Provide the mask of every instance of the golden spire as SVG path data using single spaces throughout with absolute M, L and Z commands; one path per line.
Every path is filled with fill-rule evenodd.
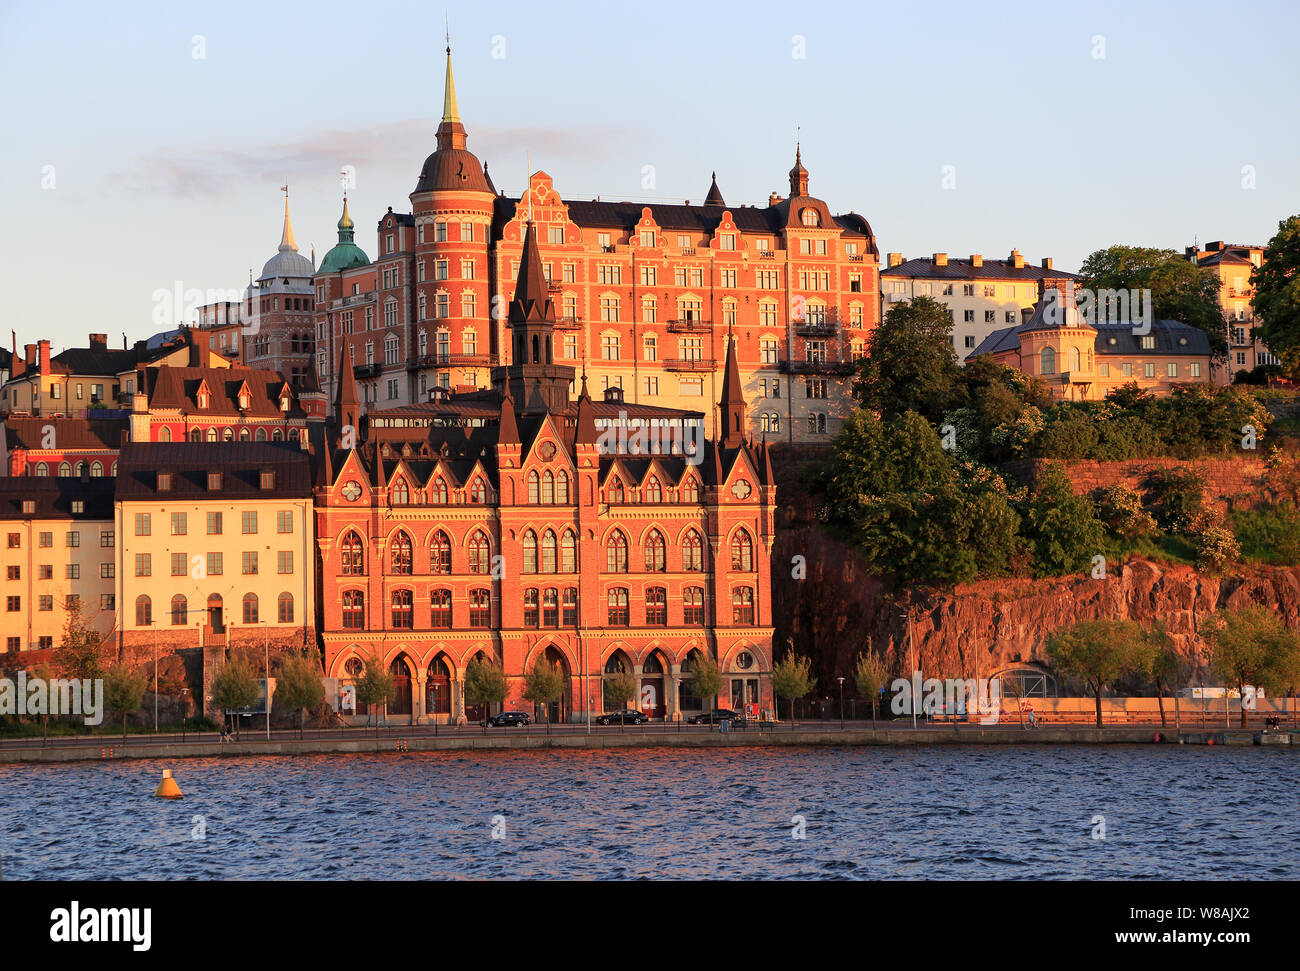
M 458 113 L 451 60 L 450 56 L 449 35 L 446 51 L 447 61 L 446 65 L 444 111 L 442 121 L 446 123 L 459 123 L 460 119 Z
M 338 229 L 352 229 L 354 226 L 349 214 L 347 197 L 345 192 L 343 199 L 343 211 L 342 216 L 338 224 Z
M 284 185 L 281 190 L 285 193 L 285 206 L 284 223 L 282 235 L 282 239 L 279 246 L 279 251 L 292 251 L 296 252 L 298 248 L 294 239 L 290 218 L 288 195 L 288 185 Z

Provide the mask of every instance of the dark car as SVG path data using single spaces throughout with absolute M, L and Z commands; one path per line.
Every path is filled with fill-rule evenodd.
M 616 712 L 602 714 L 596 720 L 600 725 L 620 724 L 629 724 L 638 725 L 648 722 L 649 718 L 641 712 L 632 710 L 624 710 Z
M 505 711 L 487 720 L 489 724 L 496 727 L 507 727 L 511 726 L 522 727 L 529 725 L 532 719 L 528 713 L 519 711 Z
M 692 717 L 689 721 L 690 724 L 715 724 L 724 720 L 729 721 L 734 725 L 744 725 L 746 720 L 743 715 L 728 709 L 719 709 L 711 712 L 705 712 Z

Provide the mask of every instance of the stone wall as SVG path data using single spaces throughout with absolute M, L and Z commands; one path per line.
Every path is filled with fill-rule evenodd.
M 1266 480 L 1267 467 L 1262 455 L 1226 457 L 1209 457 L 1187 460 L 1168 458 L 1150 458 L 1111 462 L 1084 460 L 1060 462 L 1076 493 L 1088 494 L 1097 489 L 1119 484 L 1140 492 L 1145 478 L 1153 471 L 1164 469 L 1193 471 L 1204 479 L 1206 501 L 1228 509 L 1248 508 L 1261 500 L 1276 501 L 1276 491 Z M 1007 463 L 1001 469 L 1019 485 L 1032 486 L 1049 462 L 1041 459 L 1026 459 Z

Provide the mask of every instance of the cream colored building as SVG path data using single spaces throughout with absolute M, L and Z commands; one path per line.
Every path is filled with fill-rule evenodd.
M 1229 244 L 1218 241 L 1207 244 L 1204 249 L 1189 246 L 1185 253 L 1199 268 L 1213 270 L 1220 282 L 1219 301 L 1227 327 L 1228 354 L 1225 368 L 1216 367 L 1215 382 L 1229 384 L 1236 373 L 1250 370 L 1260 365 L 1278 365 L 1279 359 L 1270 353 L 1255 331 L 1257 324 L 1253 308 L 1254 289 L 1251 283 L 1252 273 L 1262 264 L 1264 251 L 1262 246 Z
M 82 619 L 107 637 L 115 626 L 116 538 L 113 516 L 113 479 L 0 478 L 0 558 L 3 562 L 0 596 L 0 649 L 10 654 L 59 646 L 67 623 L 70 603 L 79 602 Z
M 308 456 L 294 443 L 247 442 L 130 444 L 121 451 L 114 523 L 121 541 L 117 591 L 124 647 L 148 647 L 156 637 L 160 646 L 172 649 L 227 642 L 233 630 L 245 644 L 315 645 L 314 521 Z
M 962 362 L 993 332 L 1020 324 L 1023 310 L 1032 310 L 1040 298 L 1043 280 L 1076 280 L 1078 275 L 1054 269 L 1052 257 L 1044 258 L 1040 266 L 1029 265 L 1016 249 L 1005 259 L 986 259 L 980 254 L 973 254 L 967 259 L 951 258 L 945 253 L 934 253 L 932 257 L 906 260 L 898 253 L 888 253 L 888 266 L 881 270 L 881 321 L 899 303 L 925 296 L 945 304 L 952 312 L 952 342 L 958 360 Z

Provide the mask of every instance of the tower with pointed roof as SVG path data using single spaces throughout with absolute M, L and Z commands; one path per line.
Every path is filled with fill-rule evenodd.
M 354 225 L 348 209 L 348 201 L 345 193 L 343 200 L 343 208 L 341 217 L 337 223 L 338 243 L 327 252 L 318 269 L 316 274 L 336 273 L 362 266 L 368 265 L 370 261 L 366 254 L 354 241 Z
M 716 437 L 721 447 L 727 449 L 740 447 L 747 438 L 746 408 L 736 351 L 736 343 L 732 336 L 728 333 L 726 359 L 724 369 L 721 397 L 719 404 L 719 417 L 720 433 Z
M 514 297 L 509 305 L 508 316 L 512 352 L 509 366 L 492 369 L 493 384 L 504 394 L 507 388 L 520 412 L 561 414 L 568 408 L 570 388 L 576 376 L 575 367 L 555 364 L 554 336 L 556 317 L 554 304 L 542 269 L 535 230 L 531 222 L 527 225 Z
M 354 373 L 347 347 L 341 351 L 338 371 L 339 377 L 334 404 L 334 416 L 340 436 L 345 434 L 344 430 L 350 426 L 356 435 L 360 415 Z
M 278 371 L 297 389 L 306 382 L 314 345 L 314 268 L 311 261 L 299 252 L 291 220 L 288 187 L 283 186 L 285 196 L 281 239 L 276 252 L 264 265 L 256 282 L 247 293 L 243 310 L 242 356 L 245 363 L 252 367 Z

